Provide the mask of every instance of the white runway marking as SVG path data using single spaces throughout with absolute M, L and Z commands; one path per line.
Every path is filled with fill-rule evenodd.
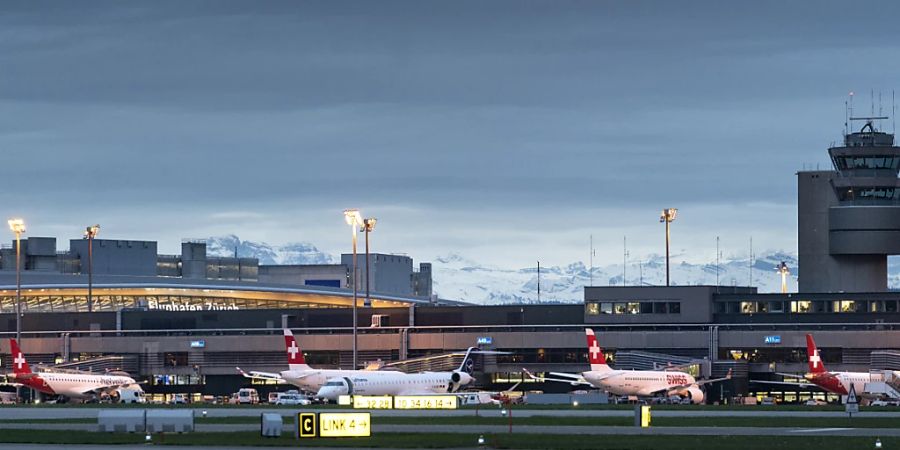
M 851 430 L 853 428 L 819 428 L 815 429 L 807 429 L 795 430 L 791 430 L 791 432 L 798 433 L 826 432 L 841 431 Z

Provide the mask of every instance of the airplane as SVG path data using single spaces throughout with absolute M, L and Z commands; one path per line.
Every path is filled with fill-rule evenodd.
M 676 370 L 652 371 L 624 370 L 616 370 L 609 367 L 592 329 L 585 329 L 591 370 L 576 374 L 550 372 L 550 375 L 566 378 L 554 378 L 538 377 L 523 369 L 531 379 L 555 381 L 569 383 L 573 385 L 587 385 L 604 390 L 616 395 L 648 397 L 655 396 L 678 396 L 690 399 L 693 404 L 702 404 L 705 396 L 700 386 L 707 384 L 726 380 L 731 378 L 731 371 L 723 378 L 697 381 L 693 376 L 685 372 Z
M 353 375 L 329 378 L 317 393 L 316 397 L 334 401 L 341 395 L 426 395 L 456 393 L 461 387 L 470 383 L 473 379 L 471 375 L 474 365 L 474 361 L 470 359 L 471 353 L 480 351 L 475 347 L 470 347 L 458 369 L 448 372 L 434 372 L 408 373 L 392 371 L 357 371 Z
M 103 395 L 108 395 L 113 398 L 120 398 L 122 389 L 140 393 L 139 397 L 143 395 L 143 391 L 138 383 L 132 378 L 120 372 L 101 375 L 76 372 L 32 372 L 26 360 L 15 339 L 10 339 L 11 354 L 13 355 L 13 376 L 6 375 L 12 384 L 22 385 L 44 394 L 57 395 L 70 398 L 85 399 L 97 398 Z
M 867 383 L 881 381 L 873 379 L 870 372 L 831 372 L 826 369 L 818 348 L 811 334 L 806 334 L 808 372 L 802 376 L 807 382 L 766 381 L 754 380 L 755 383 L 770 384 L 793 385 L 804 387 L 817 386 L 828 392 L 841 395 L 848 395 L 852 384 L 858 395 L 867 397 L 865 389 Z M 799 377 L 795 374 L 777 373 L 783 376 Z
M 309 392 L 318 392 L 329 380 L 362 377 L 373 380 L 381 380 L 386 376 L 396 378 L 397 374 L 408 375 L 402 372 L 371 370 L 373 366 L 363 370 L 327 369 L 316 369 L 306 364 L 302 351 L 298 346 L 295 338 L 290 329 L 283 329 L 288 360 L 288 370 L 275 373 L 256 371 L 245 372 L 238 367 L 236 368 L 245 378 L 269 380 L 290 384 Z M 471 379 L 470 372 L 455 373 L 448 382 L 454 386 L 454 391 L 458 389 L 460 385 L 467 384 Z M 464 363 L 468 364 L 465 368 L 471 371 L 473 361 L 468 359 L 468 352 Z

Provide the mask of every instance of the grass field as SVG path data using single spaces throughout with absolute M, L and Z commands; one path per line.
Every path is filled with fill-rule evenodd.
M 487 448 L 514 449 L 590 449 L 643 450 L 668 450 L 692 448 L 705 448 L 737 450 L 761 449 L 782 450 L 858 449 L 873 448 L 875 437 L 806 436 L 788 437 L 755 436 L 616 436 L 484 434 Z M 397 448 L 445 448 L 476 447 L 477 434 L 435 434 L 384 433 L 368 438 L 312 439 L 303 441 L 303 446 L 370 448 L 388 447 Z M 144 443 L 144 434 L 109 434 L 88 432 L 38 433 L 28 430 L 4 430 L 0 435 L 0 442 L 9 443 L 54 444 L 114 444 L 132 446 Z M 283 436 L 279 438 L 263 438 L 254 432 L 237 432 L 233 433 L 200 433 L 160 435 L 153 435 L 153 444 L 213 446 L 298 446 L 299 442 L 291 436 Z M 884 448 L 900 448 L 900 438 L 882 438 Z
M 900 428 L 900 418 L 858 418 L 836 417 L 832 418 L 806 417 L 657 417 L 652 420 L 652 425 L 659 427 L 757 427 L 836 428 Z M 559 425 L 576 426 L 633 426 L 633 417 L 565 417 L 533 416 L 531 417 L 512 417 L 513 426 L 555 426 Z M 425 417 L 373 417 L 374 424 L 413 425 L 458 425 L 463 426 L 486 425 L 508 425 L 508 419 L 501 417 L 478 417 L 472 416 Z M 195 418 L 195 424 L 258 424 L 261 418 L 252 416 L 221 417 Z M 22 419 L 0 420 L 0 423 L 58 423 L 89 424 L 96 423 L 96 418 L 78 418 L 74 419 Z M 293 423 L 294 419 L 293 415 L 283 416 L 284 424 Z
M 258 408 L 291 410 L 304 409 L 352 409 L 347 406 L 330 405 L 290 406 L 279 406 L 266 404 L 252 405 L 233 405 L 196 403 L 184 405 L 152 404 L 44 404 L 0 405 L 0 408 L 150 408 L 203 409 L 245 409 Z M 807 406 L 803 405 L 784 405 L 772 406 L 750 405 L 652 405 L 653 410 L 693 410 L 716 411 L 844 411 L 844 405 Z M 634 405 L 628 404 L 580 405 L 576 407 L 565 404 L 560 405 L 516 405 L 512 409 L 542 410 L 633 410 Z M 860 406 L 860 412 L 900 412 L 900 407 L 880 407 Z M 498 409 L 497 405 L 480 405 L 476 409 L 485 410 Z M 463 406 L 459 409 L 470 410 L 475 410 L 476 406 Z

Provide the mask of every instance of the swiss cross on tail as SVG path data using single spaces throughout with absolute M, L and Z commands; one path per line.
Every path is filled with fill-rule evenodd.
M 806 335 L 807 344 L 808 364 L 810 373 L 822 373 L 827 372 L 825 368 L 820 355 L 819 350 L 816 345 L 811 334 Z
M 32 373 L 28 364 L 15 339 L 10 339 L 11 354 L 14 356 L 13 361 L 13 370 L 14 374 L 27 374 Z
M 807 344 L 808 364 L 810 373 L 824 373 L 826 371 L 822 362 L 821 356 L 811 334 L 807 334 L 806 336 Z
M 302 352 L 297 343 L 292 333 L 289 329 L 284 329 L 284 335 L 286 348 L 288 359 L 289 367 L 293 367 L 299 365 L 305 365 L 305 359 Z
M 598 343 L 594 333 L 592 329 L 585 329 L 587 339 L 588 355 L 592 370 L 607 370 L 609 369 L 606 363 L 606 359 L 604 354 Z

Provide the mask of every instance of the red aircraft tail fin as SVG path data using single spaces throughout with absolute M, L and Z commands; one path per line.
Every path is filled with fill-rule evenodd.
M 284 336 L 287 354 L 288 358 L 289 368 L 295 369 L 307 366 L 305 360 L 302 350 L 299 347 L 290 329 L 284 329 Z
M 606 360 L 605 355 L 599 345 L 593 330 L 591 329 L 586 329 L 588 356 L 592 371 L 605 371 L 610 370 Z
M 14 374 L 18 375 L 23 374 L 32 374 L 31 370 L 22 352 L 21 351 L 17 342 L 15 339 L 10 339 L 11 354 L 13 358 L 13 368 Z
M 807 334 L 806 337 L 807 345 L 808 365 L 810 373 L 823 373 L 827 372 L 818 349 L 811 334 Z

